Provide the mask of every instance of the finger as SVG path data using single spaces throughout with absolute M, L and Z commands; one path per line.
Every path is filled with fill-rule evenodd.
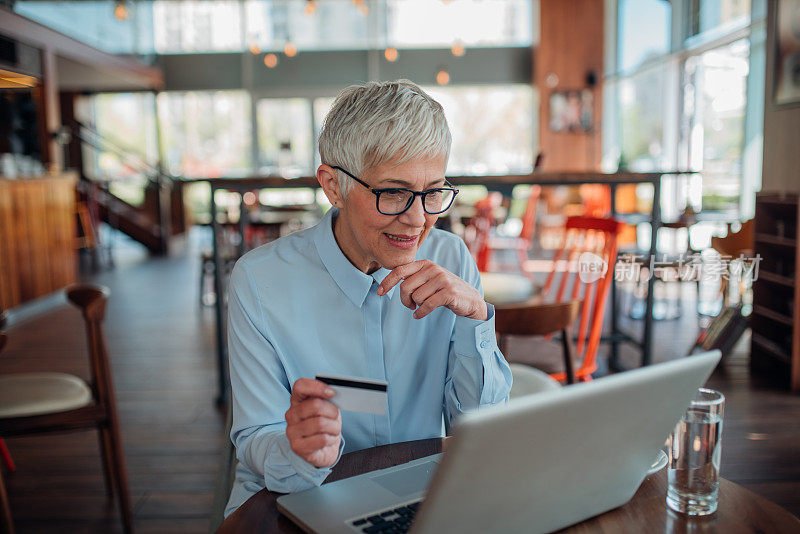
M 421 260 L 399 266 L 392 270 L 384 279 L 379 286 L 377 293 L 379 295 L 383 295 L 386 293 L 399 282 L 405 278 L 415 273 L 430 263 L 430 260 Z
M 294 384 L 291 394 L 290 400 L 292 404 L 302 402 L 308 398 L 317 397 L 326 399 L 334 396 L 336 392 L 327 385 L 320 381 L 308 378 L 299 378 Z
M 303 402 L 296 405 L 293 410 L 298 420 L 303 420 L 314 417 L 320 416 L 335 419 L 339 419 L 339 410 L 334 404 L 329 401 L 317 398 L 310 398 Z
M 421 304 L 414 313 L 413 316 L 416 319 L 422 319 L 438 307 L 447 305 L 450 298 L 451 297 L 442 291 L 438 291 L 422 303 Z
M 306 419 L 296 425 L 296 431 L 300 437 L 307 437 L 319 434 L 329 434 L 337 437 L 341 431 L 341 422 L 337 419 L 332 419 L 325 417 L 314 417 L 312 418 Z
M 426 284 L 443 271 L 438 265 L 432 263 L 411 275 L 406 277 L 404 281 L 400 284 L 401 296 L 401 300 L 405 306 L 414 311 L 421 301 L 413 297 L 418 288 Z
M 447 294 L 453 294 L 455 291 L 447 276 L 444 272 L 438 272 L 417 288 L 410 296 L 411 300 L 416 304 L 415 308 L 423 303 L 434 294 L 440 291 L 443 291 Z

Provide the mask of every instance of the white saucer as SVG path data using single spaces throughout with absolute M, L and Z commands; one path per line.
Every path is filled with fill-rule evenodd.
M 654 474 L 662 469 L 667 465 L 668 459 L 666 454 L 663 450 L 659 450 L 658 455 L 656 459 L 650 467 L 647 472 L 648 475 Z

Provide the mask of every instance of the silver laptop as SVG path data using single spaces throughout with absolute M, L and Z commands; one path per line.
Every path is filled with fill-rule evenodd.
M 625 504 L 632 498 L 671 431 L 698 387 L 703 385 L 721 357 L 718 350 L 512 400 L 505 406 L 485 409 L 459 417 L 445 453 L 331 483 L 306 491 L 279 497 L 278 509 L 309 533 L 341 533 L 394 531 L 420 533 L 462 532 L 488 533 L 493 532 L 551 532 Z

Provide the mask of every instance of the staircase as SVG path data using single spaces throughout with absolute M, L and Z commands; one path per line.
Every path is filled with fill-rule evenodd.
M 160 255 L 168 252 L 170 237 L 186 232 L 182 194 L 182 182 L 174 177 L 147 163 L 139 156 L 105 137 L 91 127 L 76 121 L 73 127 L 73 134 L 80 143 L 93 149 L 113 152 L 149 179 L 145 191 L 145 200 L 142 206 L 135 206 L 116 196 L 108 190 L 108 182 L 91 180 L 82 169 L 80 181 L 77 188 L 81 199 L 88 204 L 96 217 L 115 229 L 119 230 L 146 247 L 151 253 Z

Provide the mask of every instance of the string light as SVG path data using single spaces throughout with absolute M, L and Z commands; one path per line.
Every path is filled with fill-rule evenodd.
M 272 53 L 269 53 L 265 55 L 264 59 L 264 63 L 266 67 L 271 69 L 278 65 L 278 58 L 276 54 Z
M 463 56 L 465 53 L 465 49 L 462 41 L 459 39 L 452 44 L 451 51 L 454 56 L 459 57 Z
M 296 56 L 298 50 L 296 46 L 292 41 L 288 41 L 285 45 L 284 48 L 284 52 L 286 56 L 291 58 L 292 57 Z
M 436 75 L 436 81 L 438 84 L 443 86 L 446 85 L 450 82 L 450 76 L 445 68 L 440 68 Z
M 362 15 L 366 16 L 369 12 L 369 8 L 365 2 L 364 0 L 353 0 L 353 3 L 357 8 Z
M 306 4 L 304 8 L 304 14 L 308 16 L 312 16 L 315 14 L 317 7 L 318 3 L 317 0 L 306 0 Z
M 114 9 L 114 13 L 115 17 L 119 20 L 126 20 L 128 16 L 128 11 L 126 6 L 123 0 L 118 0 Z
M 389 47 L 385 50 L 384 54 L 387 61 L 392 62 L 396 61 L 398 58 L 399 53 L 397 49 L 393 47 Z

